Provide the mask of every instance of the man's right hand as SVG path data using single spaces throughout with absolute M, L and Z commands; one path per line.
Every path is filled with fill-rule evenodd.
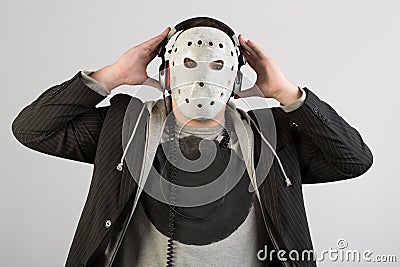
M 161 42 L 165 39 L 171 29 L 168 26 L 160 35 L 156 36 L 149 40 L 131 48 L 122 55 L 116 62 L 93 73 L 90 76 L 100 82 L 106 90 L 110 91 L 121 85 L 137 85 L 144 84 L 155 87 L 161 90 L 161 86 L 158 81 L 149 77 L 146 70 L 148 65 L 155 57 L 158 53 Z

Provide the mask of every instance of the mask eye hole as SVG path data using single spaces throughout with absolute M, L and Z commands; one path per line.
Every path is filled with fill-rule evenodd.
M 225 63 L 221 60 L 216 60 L 214 61 L 209 63 L 209 67 L 214 70 L 221 70 L 223 68 L 224 64 Z
M 189 58 L 185 58 L 184 61 L 184 66 L 188 68 L 195 68 L 197 66 L 197 62 Z

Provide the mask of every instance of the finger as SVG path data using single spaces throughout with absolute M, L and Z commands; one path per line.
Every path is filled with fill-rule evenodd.
M 167 37 L 168 34 L 170 30 L 170 27 L 167 27 L 163 32 L 156 36 L 152 38 L 147 41 L 146 42 L 146 43 L 150 43 L 154 44 L 155 43 L 159 43 L 166 37 Z
M 243 55 L 250 64 L 251 65 L 255 64 L 256 58 L 247 51 L 241 47 L 239 48 Z
M 257 64 L 257 63 L 260 59 L 259 57 L 254 54 L 256 54 L 246 43 L 242 35 L 241 36 L 240 34 L 239 39 L 242 45 L 240 47 L 240 51 L 241 49 L 242 53 L 246 59 L 246 60 L 253 69 L 256 68 Z
M 251 56 L 255 58 L 255 59 L 259 58 L 258 54 L 253 50 L 245 40 L 246 39 L 244 39 L 242 34 L 240 34 L 238 38 L 242 48 L 244 49 L 245 53 L 246 54 Z
M 269 58 L 269 55 L 258 45 L 251 40 L 250 39 L 247 41 L 247 45 L 256 53 L 258 57 L 263 58 Z
M 256 58 L 255 59 L 253 55 L 246 54 L 248 53 L 242 49 L 241 48 L 242 53 L 250 67 L 257 72 L 258 65 L 260 60 L 258 57 Z
M 152 51 L 157 50 L 157 48 L 161 43 L 167 36 L 170 30 L 170 27 L 167 27 L 162 33 L 150 39 L 142 44 L 142 45 L 145 50 Z
M 143 85 L 147 85 L 155 88 L 159 90 L 160 91 L 162 91 L 163 90 L 161 84 L 159 83 L 160 82 L 152 78 L 148 78 L 143 84 Z

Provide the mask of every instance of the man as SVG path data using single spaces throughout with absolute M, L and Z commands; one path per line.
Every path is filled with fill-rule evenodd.
M 349 125 L 328 105 L 307 88 L 301 88 L 290 82 L 270 56 L 255 43 L 239 35 L 240 51 L 257 74 L 256 86 L 237 94 L 243 97 L 257 95 L 278 100 L 282 107 L 243 112 L 228 101 L 234 90 L 240 64 L 239 52 L 227 26 L 209 18 L 201 18 L 178 35 L 172 48 L 169 61 L 167 81 L 159 83 L 147 75 L 146 67 L 159 52 L 170 31 L 169 27 L 159 35 L 127 51 L 114 63 L 95 72 L 79 71 L 72 79 L 48 89 L 19 113 L 12 126 L 13 134 L 23 145 L 47 154 L 94 164 L 94 169 L 90 191 L 69 252 L 66 266 L 194 266 L 317 266 L 314 260 L 289 257 L 291 250 L 300 253 L 313 249 L 302 196 L 302 184 L 336 181 L 356 177 L 367 171 L 372 163 L 372 154 L 357 131 Z M 122 93 L 110 99 L 111 106 L 94 107 L 116 88 L 124 84 L 131 85 L 147 84 L 171 92 L 171 96 L 161 100 L 143 103 L 138 99 Z M 287 252 L 264 258 L 260 250 L 266 246 L 270 250 Z M 276 131 L 269 125 L 272 120 Z

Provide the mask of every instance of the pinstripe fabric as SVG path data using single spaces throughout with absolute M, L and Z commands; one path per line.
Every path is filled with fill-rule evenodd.
M 91 261 L 102 253 L 111 237 L 111 230 L 129 199 L 136 190 L 137 186 L 129 171 L 124 168 L 122 172 L 117 172 L 116 167 L 122 154 L 122 128 L 125 112 L 130 101 L 135 101 L 134 105 L 129 105 L 129 113 L 136 117 L 143 103 L 129 95 L 120 94 L 112 97 L 110 106 L 98 108 L 94 107 L 105 97 L 90 89 L 83 83 L 79 71 L 73 78 L 61 84 L 49 88 L 34 101 L 22 110 L 14 120 L 12 126 L 12 131 L 19 142 L 28 147 L 37 151 L 63 158 L 94 164 L 92 179 L 86 202 L 80 218 L 65 266 L 89 266 Z M 295 249 L 299 251 L 313 248 L 302 195 L 302 184 L 336 181 L 356 177 L 364 173 L 372 165 L 372 154 L 357 131 L 349 125 L 328 105 L 307 88 L 303 88 L 307 94 L 306 102 L 300 108 L 288 113 L 279 108 L 272 109 L 277 129 L 277 152 L 288 175 L 294 185 L 286 188 L 283 183 L 283 176 L 275 160 L 260 190 L 264 210 L 270 215 L 271 226 L 279 235 L 279 241 L 285 250 Z M 140 153 L 145 140 L 136 140 L 135 145 L 136 157 L 127 160 L 140 160 Z M 297 266 L 316 266 L 314 261 L 297 262 Z M 112 228 L 105 227 L 105 220 L 112 220 Z M 262 114 L 263 110 L 257 110 L 249 115 Z M 138 129 L 145 131 L 145 120 Z M 261 139 L 255 134 L 256 143 Z
M 319 98 L 307 88 L 303 88 L 308 95 L 303 106 L 291 112 L 286 113 L 280 109 L 273 109 L 277 132 L 277 152 L 288 175 L 292 179 L 293 186 L 285 187 L 283 183 L 283 176 L 275 159 L 266 181 L 262 184 L 261 190 L 266 208 L 271 212 L 274 225 L 279 226 L 277 230 L 282 239 L 286 251 L 295 250 L 300 252 L 313 249 L 302 193 L 302 184 L 307 184 L 337 181 L 356 177 L 367 171 L 372 164 L 373 158 L 372 153 L 362 139 L 359 133 L 339 116 L 333 108 Z M 316 262 L 308 261 L 297 262 L 299 266 L 316 266 Z M 259 114 L 264 110 L 258 110 L 249 113 L 257 112 Z

